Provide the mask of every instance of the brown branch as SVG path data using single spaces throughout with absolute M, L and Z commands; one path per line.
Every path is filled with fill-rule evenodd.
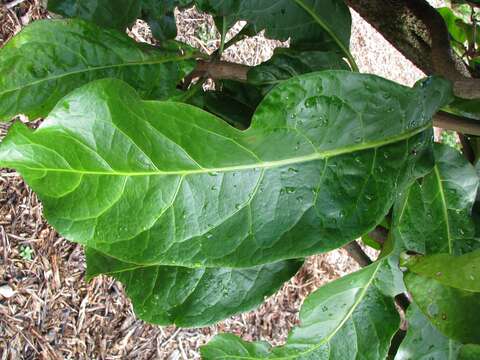
M 373 263 L 372 262 L 372 261 L 368 255 L 367 255 L 356 241 L 352 241 L 352 242 L 348 244 L 343 247 L 347 252 L 361 267 L 365 267 Z
M 450 45 L 448 30 L 444 21 L 440 14 L 424 0 L 347 0 L 346 2 L 374 27 L 398 50 L 426 74 L 438 74 L 454 82 L 454 94 L 460 97 L 470 99 L 480 98 L 480 79 L 472 79 L 468 69 L 465 64 L 453 51 Z
M 480 121 L 475 120 L 455 115 L 441 111 L 434 115 L 433 122 L 434 126 L 445 129 L 455 131 L 460 133 L 480 136 Z

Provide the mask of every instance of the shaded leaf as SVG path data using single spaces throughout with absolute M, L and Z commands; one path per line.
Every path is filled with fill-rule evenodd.
M 421 276 L 432 278 L 444 285 L 473 292 L 480 292 L 480 250 L 465 254 L 461 256 L 452 256 L 448 254 L 439 254 L 423 257 L 419 257 L 411 261 L 407 265 L 409 270 Z
M 48 10 L 66 17 L 79 18 L 92 22 L 104 27 L 123 30 L 139 17 L 143 0 L 84 0 L 80 1 L 76 0 L 48 0 Z
M 107 274 L 113 276 L 125 285 L 127 294 L 132 301 L 135 312 L 142 320 L 161 325 L 175 324 L 182 327 L 205 326 L 224 319 L 237 313 L 250 310 L 263 302 L 266 296 L 270 296 L 295 274 L 302 265 L 302 261 L 292 260 L 258 266 L 254 268 L 240 269 L 214 268 L 189 268 L 169 266 L 142 266 L 122 262 L 88 248 L 86 252 L 87 262 L 87 277 L 91 278 L 100 274 Z
M 418 275 L 410 271 L 405 277 L 405 283 L 415 302 L 423 313 L 438 330 L 448 337 L 463 343 L 480 344 L 480 333 L 477 326 L 480 322 L 480 293 L 467 291 L 445 285 L 432 278 Z
M 208 345 L 201 348 L 201 352 L 204 360 L 236 359 L 314 359 L 318 360 L 327 359 L 354 359 L 359 357 L 371 360 L 384 359 L 387 355 L 391 340 L 399 325 L 399 318 L 389 292 L 385 293 L 382 282 L 377 282 L 377 277 L 385 262 L 378 262 L 355 273 L 346 276 L 322 287 L 306 298 L 300 312 L 300 324 L 291 331 L 285 345 L 273 348 L 262 342 L 256 343 L 248 343 L 233 335 L 220 335 L 214 338 Z
M 351 30 L 351 16 L 348 8 L 342 0 L 266 0 L 260 1 L 246 0 L 242 1 L 234 0 L 230 1 L 218 0 L 195 0 L 198 9 L 212 13 L 218 16 L 226 16 L 230 25 L 239 20 L 246 20 L 257 33 L 264 30 L 267 37 L 282 40 L 291 40 L 291 48 L 304 49 L 333 50 L 338 51 L 350 58 L 349 46 Z
M 7 120 L 20 112 L 32 117 L 45 116 L 61 98 L 74 89 L 93 80 L 110 77 L 123 79 L 138 90 L 142 97 L 149 99 L 158 99 L 166 97 L 175 90 L 176 84 L 194 67 L 193 54 L 190 50 L 180 52 L 179 45 L 172 42 L 170 48 L 158 49 L 145 44 L 137 43 L 125 34 L 110 30 L 102 29 L 93 24 L 78 20 L 47 20 L 32 23 L 7 43 L 0 51 L 0 120 Z
M 131 87 L 118 80 L 97 81 L 78 89 L 61 101 L 39 129 L 31 131 L 21 124 L 16 123 L 0 146 L 0 166 L 16 168 L 41 198 L 48 221 L 65 237 L 127 262 L 152 265 L 249 267 L 288 258 L 296 258 L 336 248 L 359 237 L 381 222 L 389 210 L 398 191 L 420 171 L 424 172 L 430 168 L 431 116 L 449 97 L 450 87 L 446 81 L 434 77 L 421 87 L 410 89 L 377 77 L 341 71 L 328 71 L 292 78 L 272 90 L 257 109 L 251 127 L 243 132 L 232 128 L 216 117 L 189 105 L 171 102 L 142 101 Z
M 405 191 L 395 206 L 394 217 L 393 237 L 399 242 L 404 249 L 423 254 L 445 253 L 460 254 L 470 251 L 480 245 L 475 236 L 475 229 L 471 216 L 472 207 L 476 196 L 479 180 L 475 170 L 459 152 L 446 145 L 435 144 L 434 150 L 436 165 L 430 173 L 422 179 L 417 181 Z
M 396 354 L 395 360 L 426 360 L 430 359 L 441 360 L 449 360 L 458 359 L 459 353 L 463 346 L 462 344 L 445 336 L 436 329 L 413 302 L 409 307 L 407 311 L 408 330 L 406 336 Z

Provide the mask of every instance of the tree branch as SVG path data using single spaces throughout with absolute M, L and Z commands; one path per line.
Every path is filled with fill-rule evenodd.
M 352 242 L 348 244 L 343 247 L 348 253 L 361 267 L 365 267 L 373 263 L 372 262 L 372 261 L 368 255 L 367 255 L 356 241 L 352 241 Z
M 374 27 L 396 48 L 426 74 L 438 74 L 453 82 L 455 95 L 468 99 L 480 98 L 480 79 L 472 79 L 468 69 L 464 63 L 453 51 L 450 45 L 448 30 L 444 21 L 440 14 L 424 0 L 346 0 L 347 4 L 355 10 Z

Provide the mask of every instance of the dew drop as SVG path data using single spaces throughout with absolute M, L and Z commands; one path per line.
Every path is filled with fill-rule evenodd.
M 235 209 L 237 210 L 241 209 L 242 205 L 243 204 L 237 203 L 239 204 L 235 204 Z
M 297 202 L 303 202 L 303 198 L 304 197 L 300 196 L 296 198 Z
M 216 191 L 217 189 L 217 188 L 214 184 L 211 188 L 212 191 Z
M 299 172 L 299 170 L 294 168 L 289 168 L 288 171 L 295 174 Z
M 285 190 L 287 194 L 290 194 L 295 193 L 296 189 L 295 187 L 285 187 Z
M 316 106 L 318 101 L 318 97 L 311 97 L 307 99 L 306 99 L 304 103 L 305 107 L 308 108 L 312 108 Z
M 206 236 L 207 239 L 210 239 L 214 236 L 210 233 L 208 233 Z
M 218 172 L 209 172 L 208 174 L 211 176 L 218 176 Z

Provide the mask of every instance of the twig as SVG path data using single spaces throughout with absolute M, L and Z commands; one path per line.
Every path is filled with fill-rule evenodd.
M 352 241 L 352 242 L 344 246 L 344 248 L 348 253 L 360 266 L 365 267 L 373 263 L 372 262 L 372 261 L 368 255 L 367 255 L 356 241 Z

